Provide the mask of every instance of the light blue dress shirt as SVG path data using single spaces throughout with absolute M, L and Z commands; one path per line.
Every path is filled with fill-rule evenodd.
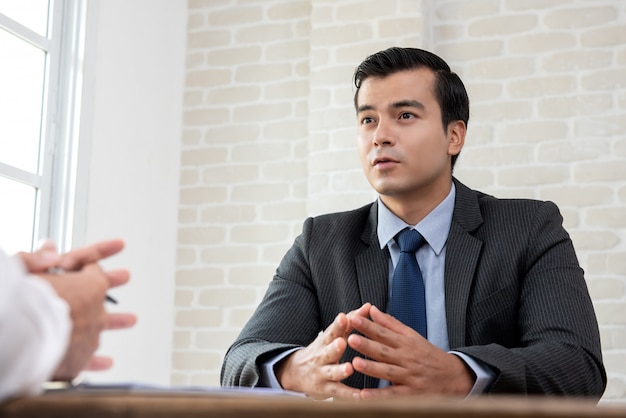
M 378 220 L 377 233 L 381 249 L 387 246 L 390 254 L 389 267 L 389 282 L 388 307 L 391 294 L 391 283 L 395 266 L 399 258 L 400 250 L 393 237 L 406 227 L 414 228 L 423 236 L 426 242 L 415 254 L 421 270 L 425 287 L 428 341 L 442 350 L 459 356 L 472 370 L 476 376 L 476 380 L 469 395 L 479 394 L 485 391 L 496 377 L 493 371 L 477 360 L 465 354 L 449 350 L 449 343 L 446 319 L 444 274 L 445 264 L 446 243 L 452 219 L 456 193 L 454 183 L 452 183 L 450 192 L 446 198 L 418 224 L 414 226 L 407 224 L 394 214 L 378 198 Z M 281 387 L 274 373 L 274 366 L 281 360 L 300 348 L 294 348 L 269 359 L 261 369 L 261 379 L 263 384 L 270 387 L 277 388 Z M 388 386 L 389 382 L 381 379 L 379 387 Z
M 377 233 L 381 249 L 387 246 L 390 254 L 389 269 L 389 289 L 387 306 L 390 306 L 393 273 L 400 255 L 400 250 L 394 238 L 399 232 L 408 227 L 417 230 L 427 242 L 416 251 L 416 256 L 424 281 L 426 305 L 427 329 L 428 341 L 444 351 L 450 351 L 447 328 L 445 304 L 445 284 L 444 279 L 445 265 L 446 243 L 451 225 L 456 193 L 454 183 L 452 183 L 450 192 L 444 200 L 420 222 L 416 225 L 408 225 L 389 210 L 379 198 L 378 203 L 378 220 Z M 463 359 L 476 375 L 476 381 L 469 395 L 483 393 L 494 378 L 494 373 L 485 365 L 463 353 L 451 352 Z M 389 382 L 381 381 L 380 386 L 386 386 Z

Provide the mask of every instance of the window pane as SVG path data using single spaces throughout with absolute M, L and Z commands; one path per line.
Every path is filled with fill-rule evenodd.
M 4 14 L 35 32 L 43 36 L 47 36 L 49 0 L 0 0 L 0 13 Z
M 0 160 L 5 163 L 33 173 L 37 173 L 39 149 L 44 78 L 45 70 L 45 53 L 39 49 L 0 29 L 0 64 L 0 98 Z
M 0 201 L 3 203 L 0 206 L 0 245 L 7 253 L 11 254 L 20 251 L 27 251 L 31 249 L 34 229 L 34 219 L 35 215 L 34 210 L 36 206 L 36 192 L 35 188 L 8 179 L 0 176 Z

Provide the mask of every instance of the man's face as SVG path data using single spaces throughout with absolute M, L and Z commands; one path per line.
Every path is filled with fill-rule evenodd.
M 461 122 L 453 122 L 445 131 L 442 125 L 440 106 L 435 98 L 433 89 L 435 78 L 434 74 L 430 69 L 422 68 L 398 72 L 385 77 L 368 78 L 362 82 L 357 98 L 358 148 L 363 169 L 368 180 L 386 204 L 408 202 L 412 199 L 431 196 L 435 189 L 438 195 L 449 190 L 451 179 L 451 156 L 459 153 L 462 147 L 465 133 L 465 125 Z

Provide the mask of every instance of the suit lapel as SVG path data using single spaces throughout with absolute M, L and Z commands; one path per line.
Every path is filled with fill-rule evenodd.
M 469 234 L 482 224 L 482 219 L 477 194 L 459 182 L 455 178 L 456 194 L 454 212 L 446 246 L 445 279 L 446 317 L 449 341 L 449 345 L 451 349 L 465 345 L 466 316 L 468 301 L 476 269 L 482 246 L 482 241 Z
M 378 220 L 377 215 L 377 203 L 374 203 L 371 208 L 369 216 L 361 238 L 366 247 L 355 259 L 358 284 L 362 303 L 369 302 L 376 306 L 384 312 L 386 309 L 388 291 L 389 259 L 388 251 L 386 248 L 381 251 L 376 230 Z M 363 381 L 357 383 L 357 387 L 363 387 L 370 388 L 377 387 L 379 379 L 359 373 L 353 377 Z
M 388 265 L 389 259 L 388 252 L 386 248 L 381 251 L 376 231 L 377 219 L 377 204 L 375 203 L 371 206 L 369 217 L 361 238 L 367 247 L 357 256 L 355 260 L 358 284 L 362 303 L 369 302 L 376 306 L 385 312 L 387 302 L 389 269 Z

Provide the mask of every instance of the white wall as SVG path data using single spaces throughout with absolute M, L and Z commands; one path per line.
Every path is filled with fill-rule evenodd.
M 84 93 L 78 193 L 84 204 L 77 207 L 77 223 L 80 227 L 74 238 L 74 246 L 107 238 L 120 237 L 126 240 L 125 252 L 103 263 L 110 268 L 128 268 L 131 272 L 131 284 L 111 292 L 120 302 L 110 310 L 134 311 L 140 320 L 134 329 L 104 333 L 100 353 L 114 356 L 115 366 L 108 372 L 85 374 L 89 381 L 139 381 L 167 385 L 170 379 L 174 276 L 182 106 L 186 34 L 187 2 L 160 0 L 118 0 L 90 1 L 88 7 Z

